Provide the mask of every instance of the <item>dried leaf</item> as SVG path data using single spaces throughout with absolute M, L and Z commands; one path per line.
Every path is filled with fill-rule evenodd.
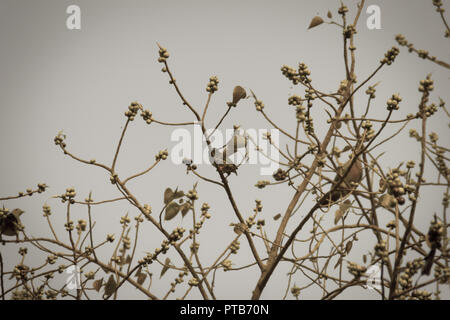
M 176 199 L 180 198 L 184 196 L 184 192 L 182 190 L 178 191 L 176 190 L 178 189 L 176 189 L 173 196 L 175 200 Z
M 178 213 L 180 209 L 180 205 L 175 202 L 170 202 L 167 206 L 165 210 L 165 220 L 170 220 L 174 218 Z
M 235 105 L 242 99 L 246 97 L 246 92 L 244 88 L 240 86 L 236 86 L 233 91 L 233 97 L 232 104 Z
M 335 265 L 334 268 L 335 269 L 341 264 L 343 259 L 342 256 L 341 256 Z
M 105 296 L 111 296 L 115 291 L 117 286 L 116 282 L 114 278 L 114 275 L 110 275 L 109 279 L 108 280 L 105 285 L 104 292 Z
M 323 23 L 325 21 L 319 16 L 315 16 L 311 21 L 310 25 L 309 25 L 308 29 L 310 29 L 319 25 Z
M 281 216 L 281 215 L 279 212 L 278 214 L 273 217 L 273 218 L 275 221 L 278 220 Z
M 164 203 L 167 204 L 171 201 L 173 200 L 173 195 L 174 193 L 171 188 L 167 188 L 164 193 Z
M 352 245 L 353 241 L 348 241 L 346 245 L 345 250 L 346 254 L 348 254 L 352 248 Z
M 93 281 L 93 288 L 98 292 L 99 292 L 103 283 L 103 278 Z
M 167 188 L 164 193 L 164 203 L 167 204 L 174 200 L 175 199 L 180 198 L 184 196 L 184 192 L 180 190 L 179 192 L 177 187 L 174 192 L 171 188 Z
M 170 258 L 166 258 L 165 261 L 164 265 L 161 271 L 160 278 L 166 273 L 170 266 L 170 262 L 171 262 Z
M 343 217 L 350 207 L 351 205 L 351 201 L 347 199 L 347 200 L 340 204 L 339 208 L 335 213 L 335 218 L 334 223 L 337 224 L 342 217 Z
M 334 223 L 337 224 L 343 215 L 345 213 L 340 209 L 339 209 L 335 212 L 335 216 Z
M 185 203 L 182 205 L 181 204 L 181 209 L 182 217 L 184 217 L 189 211 L 191 207 L 190 203 L 187 202 Z
M 329 11 L 327 12 L 327 16 L 330 20 L 332 18 L 332 14 L 331 11 Z
M 147 275 L 148 274 L 143 273 L 139 273 L 137 276 L 137 282 L 140 286 L 141 285 L 145 282 Z

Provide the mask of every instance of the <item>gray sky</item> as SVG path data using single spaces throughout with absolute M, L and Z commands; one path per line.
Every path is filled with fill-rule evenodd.
M 94 200 L 100 200 L 119 196 L 106 174 L 98 168 L 84 166 L 64 156 L 53 143 L 53 137 L 62 129 L 66 135 L 69 150 L 83 158 L 110 163 L 125 119 L 123 113 L 131 101 L 138 101 L 151 110 L 156 119 L 169 122 L 193 121 L 193 117 L 181 104 L 157 60 L 157 41 L 170 52 L 169 64 L 185 96 L 200 111 L 207 98 L 206 85 L 210 76 L 218 75 L 220 89 L 213 97 L 207 118 L 207 126 L 213 126 L 226 109 L 234 86 L 239 85 L 253 90 L 266 105 L 265 110 L 274 121 L 290 132 L 295 130 L 294 112 L 286 100 L 292 94 L 304 95 L 303 88 L 293 87 L 279 71 L 283 63 L 297 68 L 299 61 L 308 65 L 315 86 L 325 92 L 335 91 L 345 75 L 342 54 L 341 31 L 336 26 L 325 24 L 307 31 L 311 18 L 316 15 L 325 16 L 329 9 L 338 20 L 338 1 L 112 1 L 1 0 L 0 5 L 0 143 L 2 155 L 0 194 L 6 196 L 43 182 L 51 186 L 45 194 L 4 204 L 9 208 L 19 206 L 26 211 L 23 220 L 29 235 L 50 235 L 40 210 L 45 201 L 53 207 L 55 223 L 62 229 L 65 208 L 49 196 L 62 193 L 72 185 L 83 200 L 92 189 Z M 442 60 L 450 60 L 448 40 L 443 37 L 444 27 L 430 1 L 367 1 L 366 5 L 377 4 L 381 9 L 381 30 L 369 30 L 366 26 L 367 14 L 363 11 L 356 36 L 357 58 L 356 73 L 360 82 L 373 71 L 386 51 L 396 44 L 394 36 L 400 32 L 419 48 L 427 49 Z M 396 120 L 416 111 L 419 100 L 418 83 L 430 72 L 436 84 L 431 100 L 438 103 L 438 97 L 449 100 L 449 75 L 446 69 L 421 59 L 402 48 L 395 64 L 383 69 L 369 84 L 379 81 L 373 117 L 385 116 L 385 101 L 394 93 L 399 92 L 403 99 L 400 110 L 393 115 Z M 172 147 L 170 135 L 173 128 L 154 125 L 146 126 L 139 117 L 128 131 L 118 163 L 119 174 L 126 176 L 147 167 L 159 150 Z M 262 199 L 269 237 L 273 237 L 279 222 L 273 222 L 272 216 L 286 209 L 293 192 L 285 187 L 260 190 L 254 187 L 255 181 L 269 178 L 259 176 L 257 166 L 246 166 L 230 183 L 241 211 L 251 215 L 255 199 Z M 200 254 L 209 265 L 235 235 L 228 224 L 236 219 L 222 189 L 201 182 L 198 188 L 200 199 L 209 203 L 213 217 L 202 230 Z M 185 168 L 166 161 L 159 165 L 150 174 L 130 184 L 136 195 L 159 212 L 165 187 L 178 187 L 187 191 L 197 179 L 185 175 Z M 217 295 L 222 298 L 249 298 L 259 273 L 256 267 L 247 271 L 230 273 L 218 272 L 216 280 Z M 386 154 L 380 161 L 386 167 L 395 167 L 402 161 L 419 160 L 418 145 L 408 138 L 408 128 L 417 128 L 417 124 L 411 124 L 394 143 L 383 148 Z M 94 212 L 98 240 L 108 233 L 119 233 L 119 218 L 128 211 L 132 217 L 138 212 L 123 203 L 96 208 Z M 223 123 L 225 129 L 237 124 L 245 128 L 271 128 L 255 110 L 252 100 L 244 100 Z M 442 193 L 428 189 L 423 192 L 423 202 L 417 217 L 422 230 L 426 230 L 434 212 L 441 212 Z M 287 284 L 287 266 L 280 265 L 261 298 L 282 298 Z M 71 3 L 81 7 L 81 30 L 67 30 L 66 25 L 66 9 Z M 140 253 L 159 244 L 162 238 L 149 225 L 141 235 Z M 154 294 L 161 295 L 166 292 L 175 272 L 159 280 L 159 265 L 155 270 Z M 441 134 L 441 143 L 445 145 L 448 119 L 439 116 L 431 119 L 430 129 Z M 360 241 L 351 260 L 361 263 L 361 255 L 374 247 L 372 236 Z M 232 259 L 237 267 L 252 262 L 246 241 L 241 238 L 241 252 Z M 343 294 L 344 298 L 376 298 L 375 293 L 361 288 Z M 17 264 L 15 250 L 3 247 L 9 265 Z M 364 109 L 367 97 L 361 92 L 354 101 Z M 126 289 L 120 298 L 143 297 L 132 290 Z M 320 298 L 320 290 L 312 289 L 302 298 Z M 188 221 L 173 219 L 166 226 L 188 225 Z M 211 168 L 200 166 L 205 175 L 217 178 Z M 357 1 L 346 1 L 353 18 Z M 300 285 L 306 280 L 299 272 L 292 280 Z M 316 124 L 319 137 L 325 134 L 326 127 Z M 78 209 L 79 218 L 87 216 L 83 210 Z M 35 257 L 37 265 L 43 258 Z M 172 254 L 174 263 L 180 261 Z M 199 298 L 195 291 L 191 298 Z

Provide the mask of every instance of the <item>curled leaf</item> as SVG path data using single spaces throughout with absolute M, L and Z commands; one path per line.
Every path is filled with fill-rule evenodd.
M 244 88 L 240 86 L 236 86 L 233 91 L 233 97 L 232 104 L 235 106 L 240 100 L 245 98 L 246 96 L 246 92 Z
M 174 218 L 178 213 L 180 209 L 180 205 L 178 203 L 171 201 L 167 206 L 165 210 L 165 220 L 170 220 Z
M 319 16 L 315 16 L 311 21 L 309 26 L 308 29 L 310 29 L 319 25 L 323 23 L 325 21 Z

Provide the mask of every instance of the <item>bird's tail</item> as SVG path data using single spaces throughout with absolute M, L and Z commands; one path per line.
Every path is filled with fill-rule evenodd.
M 327 196 L 322 198 L 320 202 L 319 203 L 321 207 L 329 206 L 336 202 L 337 201 L 343 196 L 341 191 L 336 191 L 336 190 L 332 192 Z
M 436 251 L 436 246 L 434 245 L 433 244 L 432 248 L 429 253 L 425 258 L 425 264 L 423 268 L 422 269 L 422 274 L 429 275 L 433 264 L 434 258 Z

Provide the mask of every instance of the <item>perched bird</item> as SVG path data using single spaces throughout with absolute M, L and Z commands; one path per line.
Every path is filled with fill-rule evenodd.
M 346 162 L 343 166 L 338 168 L 337 173 L 332 186 L 333 191 L 326 197 L 321 200 L 320 205 L 323 206 L 328 206 L 332 204 L 340 199 L 344 197 L 349 193 L 355 188 L 355 184 L 357 184 L 361 181 L 363 174 L 363 168 L 361 163 L 358 158 L 352 164 L 353 158 Z M 348 169 L 351 164 L 352 166 L 346 176 L 345 174 Z M 343 181 L 336 187 L 335 186 L 341 179 Z M 345 175 L 343 180 L 341 178 Z
M 422 274 L 429 275 L 434 261 L 435 254 L 437 249 L 441 249 L 441 243 L 443 232 L 443 226 L 442 222 L 438 221 L 435 215 L 434 221 L 432 223 L 426 236 L 426 242 L 428 246 L 429 246 L 431 250 L 425 258 L 425 263 L 422 269 Z
M 227 178 L 231 173 L 235 173 L 237 176 L 237 171 L 238 167 L 233 163 L 228 163 L 227 161 L 226 154 L 221 152 L 217 149 L 213 148 L 210 154 L 210 161 L 217 169 L 221 171 L 227 175 Z
M 422 269 L 422 274 L 429 275 L 433 264 L 434 262 L 434 258 L 436 253 L 437 245 L 433 245 L 430 251 L 424 259 L 425 263 Z
M 17 208 L 8 213 L 0 218 L 0 237 L 1 235 L 12 236 L 17 236 L 19 231 L 21 227 L 20 215 L 25 212 L 22 210 Z

